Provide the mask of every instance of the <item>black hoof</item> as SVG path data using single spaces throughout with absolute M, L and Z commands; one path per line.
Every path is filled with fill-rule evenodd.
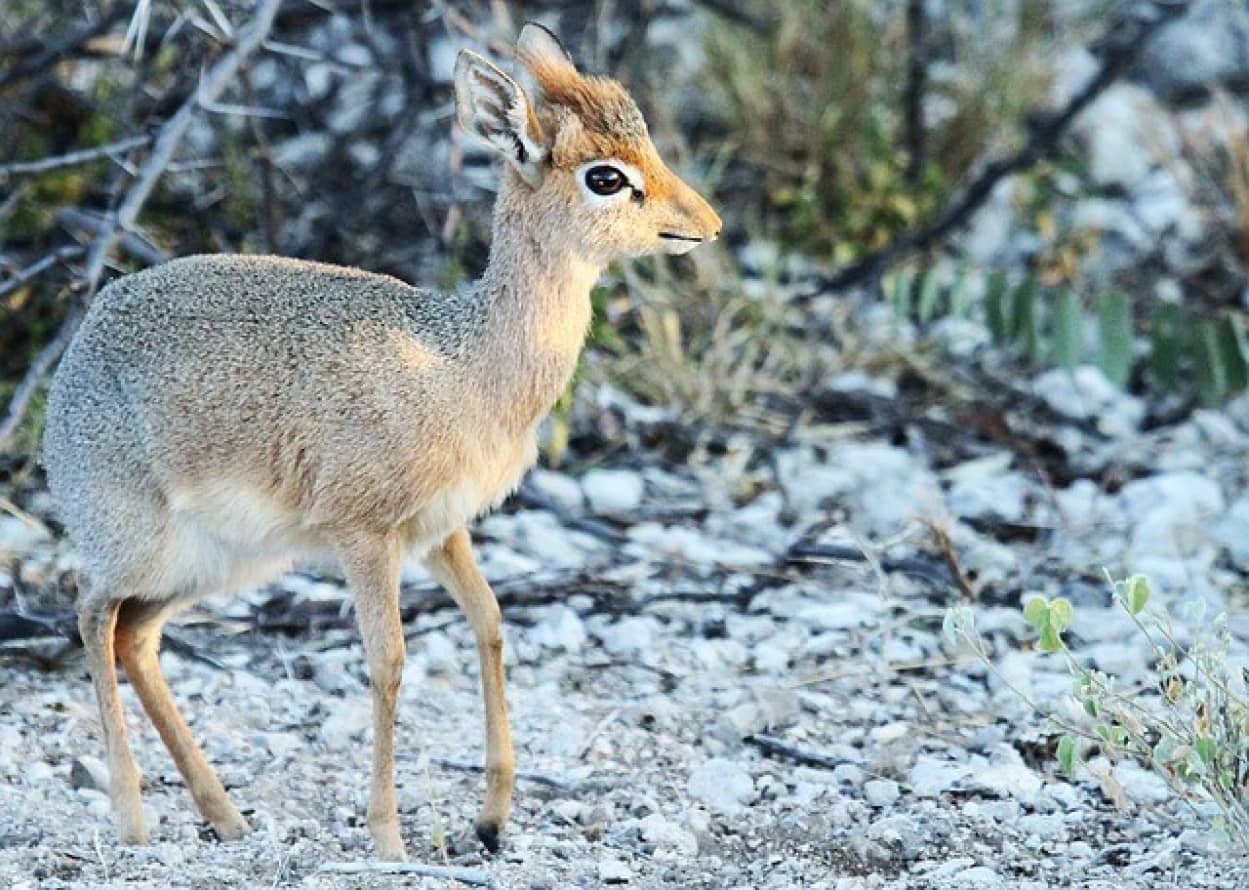
M 480 821 L 475 823 L 475 831 L 478 838 L 486 849 L 493 854 L 498 852 L 500 844 L 499 835 L 499 826 L 493 823 Z

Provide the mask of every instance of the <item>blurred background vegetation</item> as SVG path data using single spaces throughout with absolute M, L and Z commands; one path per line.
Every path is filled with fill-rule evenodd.
M 1037 367 L 1097 365 L 1111 384 L 1149 395 L 1156 415 L 1173 417 L 1246 387 L 1249 355 L 1243 320 L 1249 252 L 1249 159 L 1242 56 L 1203 75 L 1157 63 L 1180 36 L 1156 22 L 1188 12 L 1185 24 L 1225 29 L 1243 13 L 1222 3 L 1007 0 L 876 0 L 756 2 L 434 3 L 288 0 L 266 42 L 221 98 L 199 112 L 136 223 L 109 256 L 105 278 L 179 255 L 205 251 L 269 252 L 351 264 L 442 287 L 477 273 L 486 259 L 493 174 L 488 156 L 453 131 L 449 78 L 454 53 L 465 45 L 503 57 L 522 20 L 535 17 L 555 27 L 586 68 L 618 75 L 639 97 L 661 150 L 722 209 L 727 235 L 717 250 L 614 268 L 595 292 L 596 319 L 580 378 L 698 424 L 778 431 L 840 373 L 893 368 L 932 401 L 967 399 L 945 369 L 1022 381 Z M 4 446 L 15 457 L 34 453 L 48 348 L 69 313 L 90 295 L 84 264 L 148 155 L 153 135 L 193 93 L 204 70 L 230 46 L 253 4 L 229 0 L 171 3 L 143 0 L 8 0 L 0 24 L 0 405 L 25 388 L 32 397 Z M 547 451 L 557 461 L 570 443 L 592 450 L 603 423 L 579 428 L 577 398 L 562 401 Z M 1086 110 L 1042 136 L 1085 85 L 1115 65 Z M 985 193 L 934 237 L 914 237 L 978 187 Z M 111 146 L 85 161 L 43 163 L 69 153 Z M 1010 175 L 995 175 L 995 164 L 1013 158 Z

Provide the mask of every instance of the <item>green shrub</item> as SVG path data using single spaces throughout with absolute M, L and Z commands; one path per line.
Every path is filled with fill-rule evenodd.
M 1107 575 L 1114 599 L 1154 654 L 1151 686 L 1132 688 L 1115 676 L 1086 666 L 1065 642 L 1064 633 L 1077 624 L 1073 607 L 1063 598 L 1029 597 L 1023 608 L 1025 620 L 1038 632 L 1038 650 L 1061 655 L 1073 680 L 1073 694 L 1087 719 L 1078 723 L 1049 712 L 997 674 L 1031 708 L 1045 717 L 1060 735 L 1055 752 L 1060 764 L 1069 775 L 1078 772 L 1082 753 L 1095 748 L 1113 760 L 1133 760 L 1163 778 L 1173 793 L 1211 823 L 1213 845 L 1224 846 L 1234 843 L 1249 851 L 1249 701 L 1237 690 L 1228 654 L 1231 639 L 1224 614 L 1203 625 L 1198 607 L 1191 641 L 1181 642 L 1167 613 L 1149 608 L 1150 586 L 1144 575 L 1117 581 Z M 975 626 L 971 607 L 961 606 L 947 611 L 944 627 L 948 638 L 965 640 L 992 671 L 998 672 Z

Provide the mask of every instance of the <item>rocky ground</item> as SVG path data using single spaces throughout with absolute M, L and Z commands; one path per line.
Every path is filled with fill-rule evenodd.
M 476 868 L 497 887 L 1114 887 L 1237 887 L 1249 880 L 1246 860 L 1208 850 L 1206 832 L 1149 771 L 1096 759 L 1071 782 L 1059 774 L 1043 724 L 996 675 L 941 635 L 942 612 L 967 592 L 1003 677 L 1040 702 L 1062 703 L 1072 685 L 1062 665 L 1029 651 L 1034 637 L 1018 612 L 1023 595 L 1064 593 L 1077 605 L 1071 643 L 1081 657 L 1132 684 L 1148 685 L 1148 655 L 1112 606 L 1097 568 L 1149 572 L 1164 607 L 1199 598 L 1229 615 L 1242 659 L 1249 626 L 1237 588 L 1249 568 L 1248 399 L 1142 433 L 1143 407 L 1089 371 L 1036 378 L 1034 410 L 1059 407 L 1051 434 L 1063 443 L 1072 477 L 1063 487 L 1042 486 L 1035 468 L 1003 448 L 945 467 L 928 451 L 863 435 L 864 424 L 808 424 L 766 464 L 739 459 L 732 448 L 665 467 L 636 454 L 574 476 L 539 470 L 510 509 L 479 524 L 479 554 L 506 607 L 511 710 L 521 775 L 513 821 L 501 856 L 489 860 L 462 837 L 482 796 L 476 664 L 469 630 L 413 563 L 405 581 L 410 653 L 402 695 L 399 772 L 402 824 L 414 861 Z M 136 850 L 116 845 L 100 783 L 101 742 L 91 689 L 80 657 L 55 639 L 0 648 L 0 876 L 7 887 L 410 886 L 448 886 L 446 878 L 319 874 L 327 864 L 369 860 L 371 847 L 364 821 L 370 729 L 365 666 L 343 587 L 333 577 L 307 573 L 241 598 L 206 604 L 172 626 L 162 659 L 178 701 L 255 830 L 243 843 L 218 844 L 198 819 L 167 754 L 124 686 L 154 842 Z M 42 534 L 47 498 L 34 486 L 12 494 L 32 517 L 0 516 L 0 547 L 8 556 L 0 593 L 40 616 L 64 609 L 69 546 Z M 871 392 L 889 394 L 890 382 L 855 376 L 839 381 L 845 405 Z M 926 523 L 947 530 L 954 569 Z
M 1019 607 L 1029 595 L 1066 596 L 1075 605 L 1071 649 L 1130 690 L 1156 688 L 1149 649 L 1114 605 L 1102 573 L 1144 572 L 1182 632 L 1226 614 L 1233 667 L 1249 665 L 1249 459 L 1249 396 L 1196 412 L 1173 397 L 1140 398 L 1118 391 L 1096 368 L 1038 372 L 1010 362 L 977 319 L 945 318 L 919 333 L 891 318 L 879 301 L 836 295 L 794 310 L 786 326 L 822 381 L 807 392 L 761 396 L 726 428 L 635 402 L 609 386 L 582 387 L 567 471 L 538 470 L 504 511 L 477 524 L 478 554 L 505 607 L 511 714 L 520 775 L 512 823 L 499 856 L 487 859 L 466 834 L 483 793 L 476 658 L 469 628 L 414 561 L 402 594 L 409 642 L 399 727 L 399 802 L 411 860 L 460 869 L 499 888 L 629 887 L 760 888 L 1249 887 L 1249 859 L 1210 848 L 1208 829 L 1152 772 L 1096 753 L 1070 780 L 1059 771 L 1047 722 L 1019 698 L 1070 714 L 1072 681 L 1062 660 L 1040 655 Z M 38 475 L 0 457 L 0 622 L 21 614 L 23 626 L 0 625 L 0 887 L 454 887 L 447 877 L 335 874 L 326 867 L 372 859 L 365 819 L 370 740 L 368 681 L 348 597 L 332 569 L 307 571 L 261 591 L 203 604 L 171 625 L 161 660 L 178 702 L 254 831 L 242 843 L 218 844 L 197 816 L 167 753 L 123 684 L 153 840 L 147 848 L 118 847 L 109 819 L 95 700 L 72 634 L 73 550 L 59 535 Z M 1139 294 L 1185 300 L 1232 224 L 1202 209 L 1180 149 L 1215 124 L 1243 134 L 1249 22 L 1235 6 L 1202 1 L 1199 13 L 1166 31 L 1132 80 L 1117 84 L 1072 128 L 1087 178 L 1062 213 L 1098 236 L 1081 274 L 1108 285 L 1139 269 Z M 958 245 L 970 264 L 1022 269 L 1044 252 L 1019 224 L 1015 179 L 1002 185 Z M 739 246 L 740 291 L 760 305 L 806 288 L 765 243 Z M 443 172 L 443 126 L 419 121 L 393 153 Z M 996 670 L 941 632 L 947 608 L 969 604 Z M 1056 63 L 1055 104 L 1063 102 L 1095 65 L 1088 52 L 1073 49 Z M 338 143 L 329 138 L 277 144 L 278 159 L 300 171 Z M 1243 92 L 1175 110 L 1162 103 L 1210 90 Z M 309 68 L 311 98 L 326 94 L 330 69 Z M 374 267 L 424 268 L 417 258 L 387 256 Z M 334 101 L 349 111 L 370 104 L 345 88 Z M 381 192 L 358 210 L 373 226 L 377 202 L 395 203 Z M 433 54 L 446 80 L 454 46 Z M 855 316 L 854 341 L 838 319 Z M 306 227 L 324 227 L 312 204 Z M 352 151 L 384 153 L 361 139 Z

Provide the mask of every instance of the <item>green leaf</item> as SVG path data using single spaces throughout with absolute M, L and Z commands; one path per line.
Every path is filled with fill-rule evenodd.
M 1217 755 L 1218 747 L 1214 738 L 1207 736 L 1199 736 L 1196 741 L 1194 747 L 1201 761 L 1207 766 L 1213 764 Z
M 1063 770 L 1069 775 L 1073 775 L 1075 771 L 1076 759 L 1076 744 L 1074 738 L 1069 735 L 1064 735 L 1059 741 L 1057 749 L 1057 754 L 1058 760 Z
M 1049 619 L 1049 604 L 1044 596 L 1038 595 L 1030 598 L 1025 604 L 1023 612 L 1026 621 L 1038 631 Z
M 1194 348 L 1197 358 L 1198 391 L 1203 403 L 1209 406 L 1219 403 L 1228 391 L 1228 383 L 1220 357 L 1219 335 L 1215 322 L 1204 319 L 1196 328 Z
M 966 273 L 960 269 L 949 292 L 949 312 L 952 317 L 963 319 L 969 318 L 971 314 L 971 308 L 970 289 L 968 285 Z
M 1187 313 L 1179 304 L 1165 303 L 1157 307 L 1152 316 L 1150 334 L 1150 375 L 1155 386 L 1164 391 L 1175 391 L 1180 381 L 1181 358 L 1184 352 L 1188 325 Z
M 1009 333 L 1009 320 L 1010 312 L 1008 304 L 1009 293 L 1005 273 L 998 270 L 989 276 L 986 287 L 985 303 L 986 307 L 986 322 L 994 340 L 1000 343 L 1006 341 Z
M 1150 596 L 1150 590 L 1147 578 L 1140 574 L 1135 574 L 1127 580 L 1126 606 L 1129 612 L 1133 615 L 1139 614 L 1145 608 Z
M 932 268 L 924 273 L 920 284 L 918 300 L 918 321 L 922 324 L 926 324 L 936 316 L 940 295 L 940 291 L 937 273 Z
M 1054 303 L 1053 326 L 1053 348 L 1055 362 L 1061 367 L 1072 371 L 1081 361 L 1083 350 L 1083 312 L 1079 299 L 1072 290 L 1063 290 L 1058 293 Z
M 1245 335 L 1242 321 L 1239 316 L 1229 315 L 1220 320 L 1217 326 L 1219 360 L 1223 369 L 1228 394 L 1242 391 L 1249 382 L 1249 367 L 1244 349 Z
M 1049 624 L 1056 633 L 1061 633 L 1069 626 L 1073 617 L 1073 609 L 1070 601 L 1062 597 L 1057 597 L 1049 604 L 1048 611 Z
M 1064 647 L 1058 632 L 1052 626 L 1047 623 L 1040 631 L 1040 635 L 1038 645 L 1041 651 L 1048 653 L 1058 652 Z
M 1085 712 L 1092 718 L 1096 719 L 1099 715 L 1100 711 L 1100 707 L 1098 703 L 1095 699 L 1090 698 L 1083 700 L 1083 707 Z
M 1125 387 L 1130 377 L 1133 361 L 1132 305 L 1125 294 L 1113 292 L 1102 295 L 1097 307 L 1099 344 L 1099 366 L 1108 379 L 1120 387 Z
M 896 274 L 890 279 L 889 298 L 893 305 L 896 317 L 900 320 L 909 319 L 911 308 L 914 274 L 913 270 L 907 269 Z
M 1015 306 L 1017 335 L 1019 344 L 1024 354 L 1034 363 L 1039 363 L 1045 358 L 1042 338 L 1041 303 L 1038 297 L 1038 288 L 1035 279 L 1029 277 L 1017 293 Z

